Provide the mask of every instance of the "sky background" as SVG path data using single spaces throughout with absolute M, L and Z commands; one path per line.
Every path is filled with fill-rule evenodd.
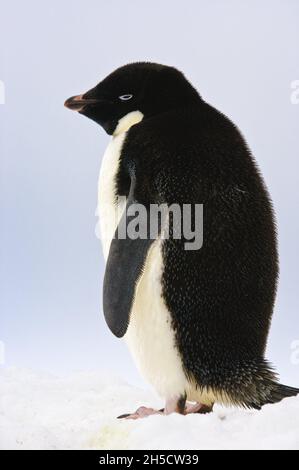
M 104 321 L 101 309 L 101 289 L 104 265 L 99 239 L 95 238 L 97 182 L 101 159 L 110 138 L 95 123 L 65 109 L 62 102 L 70 96 L 86 91 L 117 67 L 131 61 L 146 60 L 173 65 L 182 70 L 207 101 L 222 111 L 237 124 L 245 136 L 257 160 L 273 199 L 278 221 L 280 259 L 280 281 L 267 355 L 276 365 L 283 381 L 299 386 L 299 364 L 291 360 L 293 342 L 299 339 L 298 292 L 298 185 L 299 104 L 291 104 L 291 83 L 299 78 L 298 54 L 299 34 L 299 3 L 295 1 L 197 1 L 153 0 L 149 2 L 112 0 L 19 1 L 1 0 L 0 55 L 0 79 L 5 83 L 5 104 L 0 105 L 1 153 L 0 182 L 1 226 L 0 240 L 1 260 L 0 271 L 1 299 L 0 339 L 5 345 L 5 365 L 37 369 L 58 374 L 84 369 L 107 369 L 124 377 L 133 383 L 142 383 L 124 344 L 110 333 Z

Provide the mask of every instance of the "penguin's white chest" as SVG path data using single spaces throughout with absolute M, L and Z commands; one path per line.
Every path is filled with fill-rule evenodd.
M 151 383 L 160 396 L 168 399 L 182 395 L 187 387 L 185 375 L 182 366 L 182 362 L 175 344 L 175 337 L 171 322 L 171 317 L 162 296 L 161 278 L 163 270 L 163 262 L 161 248 L 161 240 L 157 240 L 151 247 L 147 256 L 144 270 L 136 288 L 136 293 L 130 319 L 130 323 L 125 338 L 139 370 L 142 376 Z
M 182 366 L 182 362 L 175 345 L 175 338 L 171 323 L 171 317 L 162 298 L 161 278 L 163 270 L 163 262 L 161 248 L 161 240 L 157 240 L 152 245 L 148 253 L 143 273 L 137 284 L 128 330 L 124 338 L 142 376 L 149 381 L 160 395 L 166 398 L 183 394 L 187 387 L 186 379 Z M 115 136 L 108 146 L 104 155 L 99 179 L 98 204 L 98 210 L 104 256 L 106 261 L 109 253 L 110 244 L 125 206 L 124 201 L 117 205 L 116 190 L 116 178 L 122 146 L 126 135 L 126 131 Z

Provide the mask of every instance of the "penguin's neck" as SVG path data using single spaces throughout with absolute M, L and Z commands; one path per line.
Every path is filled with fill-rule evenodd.
M 133 111 L 124 116 L 119 120 L 116 128 L 113 134 L 113 137 L 115 137 L 126 132 L 134 125 L 138 123 L 142 120 L 144 116 L 141 112 L 137 110 L 138 111 Z

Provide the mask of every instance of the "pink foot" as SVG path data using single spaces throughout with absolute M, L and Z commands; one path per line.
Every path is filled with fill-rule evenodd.
M 202 414 L 210 413 L 213 409 L 213 405 L 210 406 L 206 405 L 197 402 L 195 403 L 186 403 L 185 409 L 184 412 L 185 416 L 187 414 L 197 413 Z
M 119 416 L 118 415 L 118 419 L 132 419 L 134 420 L 147 417 L 151 415 L 159 414 L 163 414 L 163 411 L 159 410 L 156 410 L 152 408 L 148 408 L 143 406 L 141 406 L 133 413 L 124 414 Z
M 175 412 L 185 415 L 195 413 L 203 414 L 211 412 L 213 409 L 213 404 L 210 406 L 199 403 L 198 402 L 194 403 L 186 402 L 185 397 L 175 397 L 166 401 L 165 408 L 158 410 L 142 406 L 137 409 L 134 413 L 129 413 L 118 416 L 118 419 L 132 419 L 134 420 L 147 417 L 153 415 L 168 415 Z

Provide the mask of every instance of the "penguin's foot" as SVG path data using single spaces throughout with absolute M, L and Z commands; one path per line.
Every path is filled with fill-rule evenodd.
M 204 414 L 212 412 L 213 408 L 213 404 L 211 405 L 205 405 L 201 403 L 197 402 L 196 403 L 188 402 L 184 402 L 181 400 L 177 402 L 167 402 L 166 407 L 163 409 L 159 411 L 162 411 L 165 415 L 170 414 L 174 412 L 185 415 L 190 414 L 198 413 L 199 414 Z
M 182 414 L 184 414 L 185 405 L 186 401 L 186 396 L 176 396 L 166 400 L 165 408 L 159 409 L 161 410 L 156 410 L 152 408 L 148 408 L 143 406 L 139 407 L 134 413 L 125 414 L 118 416 L 118 419 L 134 419 L 144 418 L 153 415 L 168 415 L 175 412 Z
M 207 405 L 202 404 L 198 402 L 194 403 L 186 403 L 185 409 L 184 412 L 185 415 L 195 413 L 204 414 L 212 412 L 213 408 L 213 404 L 209 406 Z
M 143 406 L 139 407 L 134 413 L 129 413 L 118 416 L 118 419 L 131 419 L 135 420 L 140 418 L 144 418 L 153 415 L 168 415 L 174 413 L 178 413 L 184 415 L 197 413 L 200 414 L 210 413 L 213 409 L 213 405 L 205 405 L 198 402 L 194 403 L 186 402 L 186 397 L 182 396 L 180 397 L 175 397 L 166 401 L 165 408 L 158 410 L 151 408 Z
M 117 417 L 119 419 L 131 419 L 135 420 L 140 418 L 144 418 L 150 416 L 150 415 L 163 414 L 163 410 L 156 410 L 152 408 L 144 407 L 146 406 L 141 406 L 133 413 L 131 413 L 123 414 Z

